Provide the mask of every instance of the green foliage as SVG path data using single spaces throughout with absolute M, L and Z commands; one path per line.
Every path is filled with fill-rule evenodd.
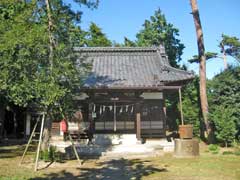
M 40 154 L 40 159 L 44 161 L 45 162 L 51 162 L 52 160 L 50 157 L 48 150 L 43 150 L 45 151 L 41 151 Z
M 80 39 L 86 35 L 77 25 L 80 21 L 81 12 L 74 12 L 69 5 L 60 0 L 51 0 L 50 3 L 53 27 L 51 30 L 54 38 L 55 44 L 53 55 L 53 68 L 50 67 L 49 51 L 48 22 L 46 14 L 46 5 L 44 0 L 38 1 L 32 0 L 30 1 L 4 0 L 0 2 L 0 78 L 0 91 L 2 95 L 6 97 L 8 101 L 20 106 L 26 106 L 31 102 L 36 102 L 44 106 L 50 107 L 54 106 L 55 102 L 63 102 L 66 97 L 71 95 L 80 85 L 83 74 L 87 74 L 88 65 L 84 63 L 79 64 L 80 68 L 76 68 L 76 59 L 73 54 L 73 46 L 77 45 L 82 46 L 85 42 Z M 97 5 L 98 1 L 90 1 L 86 0 L 82 1 L 74 0 L 78 5 L 85 5 L 93 8 Z
M 199 79 L 197 76 L 196 78 L 185 87 L 184 87 L 183 91 L 182 108 L 183 108 L 184 122 L 186 124 L 192 124 L 193 126 L 193 132 L 194 136 L 200 137 L 200 130 L 202 122 L 202 118 L 200 109 L 199 88 Z
M 221 154 L 224 155 L 233 155 L 235 153 L 231 151 L 225 151 Z
M 86 41 L 86 45 L 90 47 L 105 47 L 112 46 L 112 42 L 111 41 L 107 39 L 106 35 L 102 32 L 101 28 L 99 28 L 96 24 L 92 22 L 89 29 L 89 32 L 87 32 Z
M 205 53 L 206 59 L 206 60 L 213 59 L 211 58 L 216 58 L 217 57 L 217 53 L 213 52 L 207 52 Z M 194 55 L 191 59 L 188 60 L 188 62 L 193 63 L 199 63 L 199 56 L 198 55 Z
M 232 36 L 230 36 L 222 34 L 222 39 L 219 45 L 219 48 L 220 46 L 222 52 L 225 51 L 226 55 L 232 56 L 233 57 L 240 62 L 240 42 L 239 38 Z
M 229 67 L 229 68 L 213 78 L 210 82 L 209 80 L 208 89 L 209 101 L 210 107 L 210 111 L 212 115 L 214 124 L 216 125 L 216 132 L 218 135 L 219 140 L 231 142 L 236 135 L 240 133 L 240 76 L 240 67 Z M 222 137 L 221 133 L 227 133 L 230 139 L 228 140 Z M 227 129 L 222 132 L 222 128 Z M 231 132 L 224 132 L 229 131 Z
M 240 155 L 240 143 L 236 141 L 235 140 L 232 144 L 232 145 L 234 149 L 234 154 L 238 156 Z
M 54 162 L 52 161 L 58 162 L 62 162 L 63 159 L 62 154 L 61 152 L 58 152 L 55 146 L 50 146 L 49 149 L 41 151 L 40 154 L 40 159 L 41 159 L 46 162 Z
M 143 29 L 136 35 L 137 39 L 136 42 L 137 46 L 158 46 L 162 44 L 165 46 L 166 52 L 167 53 L 170 64 L 175 67 L 178 67 L 177 62 L 181 60 L 181 56 L 183 52 L 184 46 L 180 41 L 178 38 L 179 34 L 179 30 L 173 26 L 173 24 L 167 22 L 167 21 L 164 15 L 159 8 L 156 12 L 155 10 L 154 16 L 150 16 L 150 20 L 145 20 L 145 21 L 143 25 Z
M 211 114 L 211 118 L 214 123 L 215 127 L 215 131 L 214 132 L 218 141 L 220 142 L 224 142 L 226 146 L 234 140 L 235 138 L 236 133 L 235 118 L 233 115 L 234 112 L 232 108 L 228 107 L 226 107 L 219 105 L 221 106 L 217 106 L 213 112 Z
M 129 47 L 136 47 L 137 46 L 135 42 L 133 41 L 132 41 L 126 37 L 124 37 L 124 46 Z
M 213 154 L 218 154 L 220 150 L 219 146 L 215 144 L 211 144 L 208 146 L 208 150 Z

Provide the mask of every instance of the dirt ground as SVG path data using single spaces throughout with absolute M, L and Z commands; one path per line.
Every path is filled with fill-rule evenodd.
M 84 158 L 81 167 L 76 160 L 66 161 L 63 163 L 46 163 L 40 162 L 39 165 L 40 170 L 37 172 L 33 172 L 34 160 L 34 149 L 27 155 L 23 165 L 19 166 L 19 164 L 24 147 L 23 145 L 15 145 L 13 146 L 0 146 L 0 179 L 7 180 L 12 179 L 29 179 L 34 180 L 53 179 L 60 180 L 67 179 L 72 180 L 76 179 L 89 180 L 159 180 L 163 179 L 170 180 L 211 180 L 218 180 L 222 179 L 227 180 L 236 180 L 240 179 L 240 156 L 230 155 L 213 154 L 205 152 L 204 148 L 201 148 L 201 156 L 196 158 L 176 158 L 171 155 L 173 154 L 166 154 L 162 156 L 143 158 L 136 158 L 104 159 Z

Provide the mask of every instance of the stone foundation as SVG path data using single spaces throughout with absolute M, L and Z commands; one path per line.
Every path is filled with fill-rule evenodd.
M 161 154 L 165 152 L 173 152 L 174 148 L 174 142 L 169 142 L 165 139 L 154 139 L 148 140 L 143 144 L 139 143 L 139 142 L 136 138 L 136 134 L 94 134 L 93 145 L 88 145 L 88 140 L 83 140 L 76 142 L 74 142 L 78 152 L 80 156 L 97 156 L 101 157 L 105 156 L 106 157 L 108 156 L 121 158 L 130 155 L 138 155 L 153 156 Z M 72 149 L 71 142 L 69 141 L 64 142 L 62 136 L 56 136 L 51 139 L 51 145 L 56 146 L 58 150 L 64 153 L 71 153 Z

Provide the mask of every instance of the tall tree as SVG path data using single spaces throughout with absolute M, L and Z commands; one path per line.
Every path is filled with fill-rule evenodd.
M 137 44 L 133 41 L 132 41 L 126 37 L 124 37 L 124 46 L 127 47 L 135 47 L 136 45 Z
M 222 38 L 219 44 L 220 50 L 220 51 L 222 54 L 214 52 L 207 52 L 205 53 L 206 59 L 206 61 L 213 58 L 220 58 L 223 60 L 224 64 L 224 69 L 226 70 L 228 67 L 227 60 L 227 56 L 231 56 L 239 62 L 240 62 L 240 42 L 238 38 L 233 36 L 234 37 L 222 34 Z M 191 59 L 187 60 L 191 63 L 199 63 L 199 57 L 198 55 L 194 55 Z
M 237 136 L 236 137 L 240 138 L 240 118 L 239 120 L 240 114 L 240 67 L 236 66 L 237 67 L 229 66 L 227 70 L 225 70 L 217 75 L 211 80 L 207 83 L 209 83 L 208 86 L 209 103 L 211 103 L 210 111 L 213 117 L 212 119 L 214 124 L 219 127 L 215 127 L 215 134 L 217 135 L 217 140 L 219 140 L 218 135 L 220 134 L 225 136 L 226 130 L 234 136 L 237 134 L 231 133 L 234 132 L 238 132 Z M 227 128 L 232 127 L 231 130 Z M 229 116 L 229 111 L 231 112 Z M 231 125 L 234 124 L 234 126 Z
M 222 39 L 219 44 L 220 49 L 221 47 L 222 58 L 224 61 L 224 66 L 226 70 L 228 66 L 227 63 L 227 56 L 231 56 L 237 60 L 239 63 L 240 61 L 240 41 L 237 37 L 231 36 L 226 35 L 222 34 Z
M 156 12 L 155 10 L 154 16 L 150 16 L 150 20 L 145 20 L 144 24 L 143 25 L 143 29 L 136 35 L 137 39 L 136 42 L 137 46 L 158 46 L 162 44 L 165 46 L 166 53 L 167 53 L 170 64 L 175 67 L 179 67 L 177 63 L 181 60 L 181 56 L 183 52 L 184 46 L 180 41 L 178 38 L 179 34 L 179 30 L 178 29 L 174 27 L 174 25 L 168 22 L 167 21 L 164 15 L 159 8 Z
M 203 33 L 198 9 L 197 0 L 190 0 L 191 7 L 192 9 L 192 13 L 196 31 L 197 39 L 198 50 L 199 60 L 199 70 L 200 84 L 199 89 L 200 87 L 200 96 L 201 108 L 204 121 L 206 128 L 206 136 L 211 137 L 209 136 L 211 133 L 211 128 L 209 123 L 208 116 L 209 111 L 208 110 L 208 106 L 206 80 L 206 60 L 204 42 L 203 37 Z
M 98 27 L 95 23 L 91 22 L 89 30 L 87 33 L 86 38 L 86 45 L 89 47 L 105 47 L 112 46 L 112 43 L 106 36 L 102 31 L 100 27 Z
M 81 13 L 73 11 L 68 4 L 66 4 L 61 0 L 43 0 L 39 1 L 35 0 L 28 1 L 8 0 L 2 0 L 0 3 L 0 56 L 0 91 L 8 100 L 19 106 L 26 106 L 33 101 L 45 107 L 51 112 L 54 107 L 56 102 L 63 102 L 65 97 L 71 95 L 75 88 L 80 86 L 79 81 L 82 75 L 81 68 L 76 68 L 76 58 L 73 58 L 73 46 L 76 41 L 77 33 L 81 32 L 76 26 L 80 21 L 79 16 Z M 94 8 L 98 1 L 75 1 L 80 5 L 86 5 Z M 51 124 L 52 116 L 47 122 L 47 124 Z
M 201 112 L 199 108 L 200 104 L 199 93 L 199 77 L 196 77 L 195 79 L 186 86 L 183 89 L 183 96 L 182 103 L 184 118 L 184 122 L 187 124 L 192 124 L 193 126 L 193 132 L 194 136 L 198 137 L 202 137 L 204 133 L 203 129 L 202 128 L 203 123 L 202 120 Z

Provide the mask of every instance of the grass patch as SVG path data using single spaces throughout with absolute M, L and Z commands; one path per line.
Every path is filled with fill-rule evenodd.
M 16 147 L 0 147 L 0 152 L 4 149 L 4 153 L 9 155 L 0 157 L 0 180 L 17 179 L 32 179 L 30 180 L 39 179 L 104 179 L 112 179 L 116 180 L 119 179 L 128 180 L 132 179 L 151 180 L 162 180 L 160 179 L 168 180 L 172 179 L 185 180 L 217 180 L 221 179 L 228 180 L 236 180 L 240 179 L 240 170 L 239 166 L 240 162 L 240 156 L 230 155 L 232 156 L 227 156 L 228 152 L 225 152 L 223 156 L 221 152 L 217 156 L 210 153 L 202 153 L 200 157 L 194 158 L 175 158 L 170 155 L 151 158 L 131 159 L 125 159 L 102 161 L 98 160 L 94 161 L 87 160 L 80 168 L 76 161 L 67 161 L 61 164 L 60 163 L 56 163 L 45 169 L 35 172 L 33 170 L 33 166 L 28 166 L 27 163 L 20 167 L 18 166 L 21 156 L 20 152 L 25 148 L 18 146 Z M 26 162 L 33 162 L 34 157 L 34 153 L 29 153 L 26 158 Z M 10 156 L 13 152 L 14 155 Z

